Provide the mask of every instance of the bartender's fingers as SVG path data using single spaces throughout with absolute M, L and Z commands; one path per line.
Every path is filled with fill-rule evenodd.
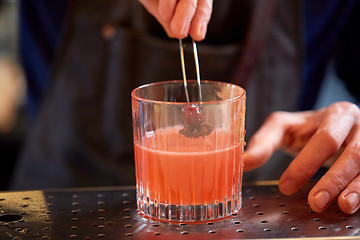
M 159 1 L 158 10 L 160 17 L 165 23 L 170 26 L 170 24 L 175 12 L 175 10 L 178 0 L 157 0 Z
M 211 17 L 213 0 L 199 0 L 197 8 L 191 24 L 190 31 L 190 35 L 194 40 L 199 41 L 203 40 L 205 37 L 207 29 L 207 27 Z
M 170 38 L 174 38 L 174 36 L 170 28 L 170 20 L 165 20 L 170 17 L 168 16 L 167 15 L 171 15 L 171 12 L 173 12 L 171 3 L 168 4 L 168 6 L 165 6 L 165 2 L 160 6 L 160 0 L 140 0 L 139 1 L 152 16 L 156 18 L 156 19 L 162 26 L 167 34 Z M 161 8 L 161 11 L 164 12 L 166 7 L 168 7 L 169 7 L 169 13 L 168 13 L 164 16 L 158 12 Z M 161 0 L 163 2 L 165 0 Z
M 172 19 L 170 25 L 170 29 L 173 34 L 176 38 L 182 39 L 188 36 L 193 17 L 194 17 L 197 8 L 198 0 L 179 0 L 176 7 L 173 18 Z
M 284 194 L 289 195 L 294 193 L 306 182 L 311 178 L 327 159 L 329 159 L 332 155 L 336 153 L 348 135 L 354 124 L 358 120 L 359 110 L 356 105 L 345 102 L 340 103 L 335 103 L 328 107 L 324 113 L 324 117 L 318 129 L 298 155 L 292 162 L 280 178 L 279 187 Z M 324 199 L 327 195 L 323 195 Z
M 352 136 L 344 151 L 339 158 L 322 178 L 318 182 L 309 193 L 308 199 L 310 207 L 315 211 L 320 212 L 326 209 L 333 199 L 339 196 L 339 205 L 342 210 L 347 213 L 354 213 L 359 207 L 359 193 L 360 189 L 359 185 L 360 181 L 359 177 L 360 169 L 360 133 L 359 126 L 355 125 L 352 130 Z M 342 192 L 342 195 L 338 195 Z
M 247 145 L 244 157 L 244 170 L 246 171 L 251 170 L 260 166 L 266 162 L 270 157 L 280 146 L 282 142 L 284 134 L 289 126 L 289 113 L 283 112 L 275 112 L 270 115 L 266 120 L 259 130 L 254 134 Z
M 139 0 L 140 3 L 147 9 L 150 14 L 152 14 L 163 27 L 169 37 L 182 39 L 186 37 L 190 34 L 194 40 L 198 41 L 203 40 L 206 34 L 207 26 L 211 16 L 213 0 Z
M 338 199 L 338 204 L 341 210 L 348 214 L 352 214 L 359 210 L 360 204 L 360 190 L 359 185 L 360 187 L 360 176 L 357 176 L 346 188 L 340 195 Z

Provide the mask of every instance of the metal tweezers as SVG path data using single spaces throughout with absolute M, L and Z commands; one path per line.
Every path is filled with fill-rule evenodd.
M 190 102 L 187 84 L 186 72 L 185 68 L 184 51 L 183 46 L 184 48 L 183 42 L 182 44 L 182 39 L 179 39 L 180 54 L 182 70 L 183 77 L 184 83 L 185 93 L 187 102 Z M 200 75 L 199 62 L 198 57 L 197 48 L 196 44 L 194 40 L 192 40 L 193 49 L 195 64 L 196 70 L 197 80 L 199 95 L 200 102 L 202 102 L 202 97 L 200 79 Z

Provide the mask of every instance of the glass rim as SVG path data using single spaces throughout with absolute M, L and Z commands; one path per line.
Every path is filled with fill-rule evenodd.
M 140 86 L 139 86 L 132 90 L 131 95 L 132 99 L 134 99 L 138 101 L 151 103 L 158 104 L 180 105 L 193 104 L 202 104 L 200 105 L 209 104 L 213 104 L 218 103 L 229 102 L 237 100 L 244 97 L 246 93 L 245 89 L 235 84 L 225 82 L 209 80 L 202 80 L 201 83 L 209 83 L 225 85 L 240 89 L 241 93 L 238 95 L 234 97 L 223 100 L 209 101 L 203 102 L 205 101 L 199 102 L 201 101 L 185 102 L 174 102 L 155 100 L 148 99 L 140 97 L 135 94 L 138 90 L 146 88 L 157 85 L 160 85 L 172 83 L 183 83 L 183 80 L 170 80 L 166 81 L 162 81 L 144 84 Z M 196 82 L 196 80 L 188 80 L 188 82 Z

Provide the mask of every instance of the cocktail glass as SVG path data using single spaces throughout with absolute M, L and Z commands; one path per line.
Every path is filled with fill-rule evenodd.
M 170 222 L 189 222 L 208 221 L 223 218 L 237 212 L 241 207 L 242 199 L 241 195 L 243 164 L 245 103 L 246 99 L 245 90 L 238 86 L 222 82 L 208 81 L 203 81 L 201 85 L 202 95 L 202 102 L 198 101 L 198 88 L 195 81 L 188 81 L 190 102 L 186 101 L 183 81 L 168 81 L 143 85 L 133 90 L 132 97 L 133 126 L 136 174 L 137 204 L 139 213 L 152 219 Z

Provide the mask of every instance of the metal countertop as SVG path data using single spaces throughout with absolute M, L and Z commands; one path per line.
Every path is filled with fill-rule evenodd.
M 256 184 L 247 184 L 243 186 L 243 204 L 240 212 L 226 219 L 195 224 L 175 224 L 163 223 L 146 219 L 137 214 L 134 187 L 118 187 L 32 191 L 14 192 L 0 192 L 0 239 L 53 239 L 57 240 L 72 239 L 201 239 L 250 239 L 285 238 L 292 239 L 297 238 L 320 239 L 360 239 L 360 214 L 349 215 L 341 212 L 334 201 L 324 213 L 314 213 L 307 204 L 307 194 L 313 184 L 309 184 L 292 196 L 285 196 L 280 193 L 274 182 L 260 182 Z

